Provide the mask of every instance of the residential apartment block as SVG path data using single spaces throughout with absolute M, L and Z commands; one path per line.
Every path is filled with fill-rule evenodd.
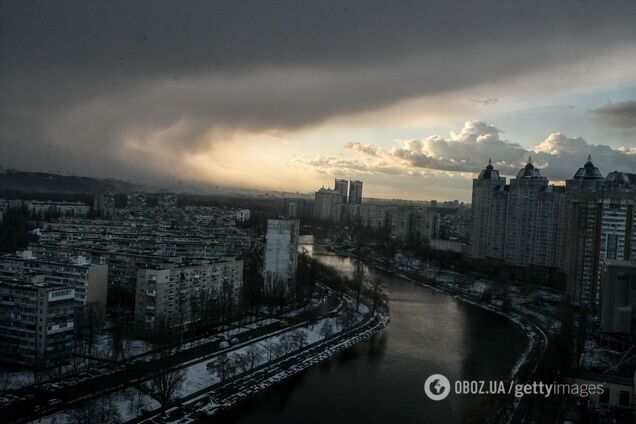
M 228 259 L 223 261 L 182 264 L 165 264 L 144 269 L 137 269 L 135 305 L 135 321 L 142 327 L 153 329 L 161 319 L 168 327 L 186 327 L 192 323 L 196 322 L 219 312 L 220 308 L 239 303 L 243 279 L 243 261 Z
M 266 241 L 264 259 L 264 269 L 263 273 L 265 281 L 265 290 L 266 294 L 280 293 L 289 293 L 296 278 L 298 259 L 299 220 L 270 219 L 267 223 Z
M 74 322 L 75 292 L 65 284 L 50 282 L 42 278 L 35 278 L 30 281 L 0 278 L 0 356 L 3 362 L 27 366 L 46 367 L 63 364 L 69 359 L 72 349 Z

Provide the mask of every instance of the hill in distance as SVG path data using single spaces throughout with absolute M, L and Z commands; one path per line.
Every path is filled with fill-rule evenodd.
M 30 172 L 4 169 L 6 170 L 0 170 L 0 191 L 13 191 L 47 193 L 95 193 L 103 190 L 117 192 L 129 192 L 142 189 L 141 187 L 131 183 L 114 179 L 101 179 L 88 177 L 63 175 L 40 172 Z

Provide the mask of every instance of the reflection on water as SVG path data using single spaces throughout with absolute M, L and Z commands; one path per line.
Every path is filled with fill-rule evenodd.
M 488 380 L 506 378 L 525 346 L 526 339 L 519 329 L 502 317 L 459 302 L 452 297 L 429 290 L 397 276 L 367 268 L 370 277 L 380 277 L 386 282 L 390 297 L 391 324 L 378 335 L 339 354 L 327 361 L 264 392 L 241 404 L 234 411 L 213 418 L 213 422 L 252 423 L 449 423 L 460 422 L 465 411 L 479 402 L 479 397 L 450 395 L 446 400 L 439 402 L 430 401 L 424 396 L 423 383 L 431 373 L 443 373 L 452 381 L 458 379 Z M 352 271 L 352 261 L 333 255 L 323 255 L 317 246 L 313 252 L 322 262 L 330 265 L 349 275 Z

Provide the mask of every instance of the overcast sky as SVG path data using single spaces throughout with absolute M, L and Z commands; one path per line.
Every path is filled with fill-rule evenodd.
M 636 3 L 632 1 L 460 1 L 429 2 L 227 1 L 57 1 L 3 1 L 0 13 L 0 166 L 134 180 L 168 186 L 178 181 L 224 186 L 308 192 L 332 184 L 334 176 L 365 180 L 365 196 L 419 199 L 470 199 L 471 179 L 491 158 L 504 175 L 514 175 L 530 154 L 545 176 L 556 182 L 572 176 L 590 153 L 603 173 L 618 169 L 636 173 Z

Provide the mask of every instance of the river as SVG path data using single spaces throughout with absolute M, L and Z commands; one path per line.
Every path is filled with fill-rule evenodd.
M 485 380 L 506 379 L 525 348 L 528 340 L 520 329 L 503 317 L 461 302 L 451 296 L 433 291 L 393 274 L 367 268 L 369 278 L 380 277 L 386 282 L 389 295 L 391 322 L 381 333 L 278 385 L 274 388 L 256 395 L 222 416 L 214 416 L 209 422 L 250 424 L 277 423 L 441 423 L 448 424 L 461 422 L 466 411 L 480 403 L 480 396 L 457 396 L 453 394 L 441 402 L 430 401 L 424 394 L 423 383 L 430 374 L 442 373 L 451 380 Z M 315 257 L 349 275 L 352 271 L 352 260 L 326 253 L 306 245 Z

